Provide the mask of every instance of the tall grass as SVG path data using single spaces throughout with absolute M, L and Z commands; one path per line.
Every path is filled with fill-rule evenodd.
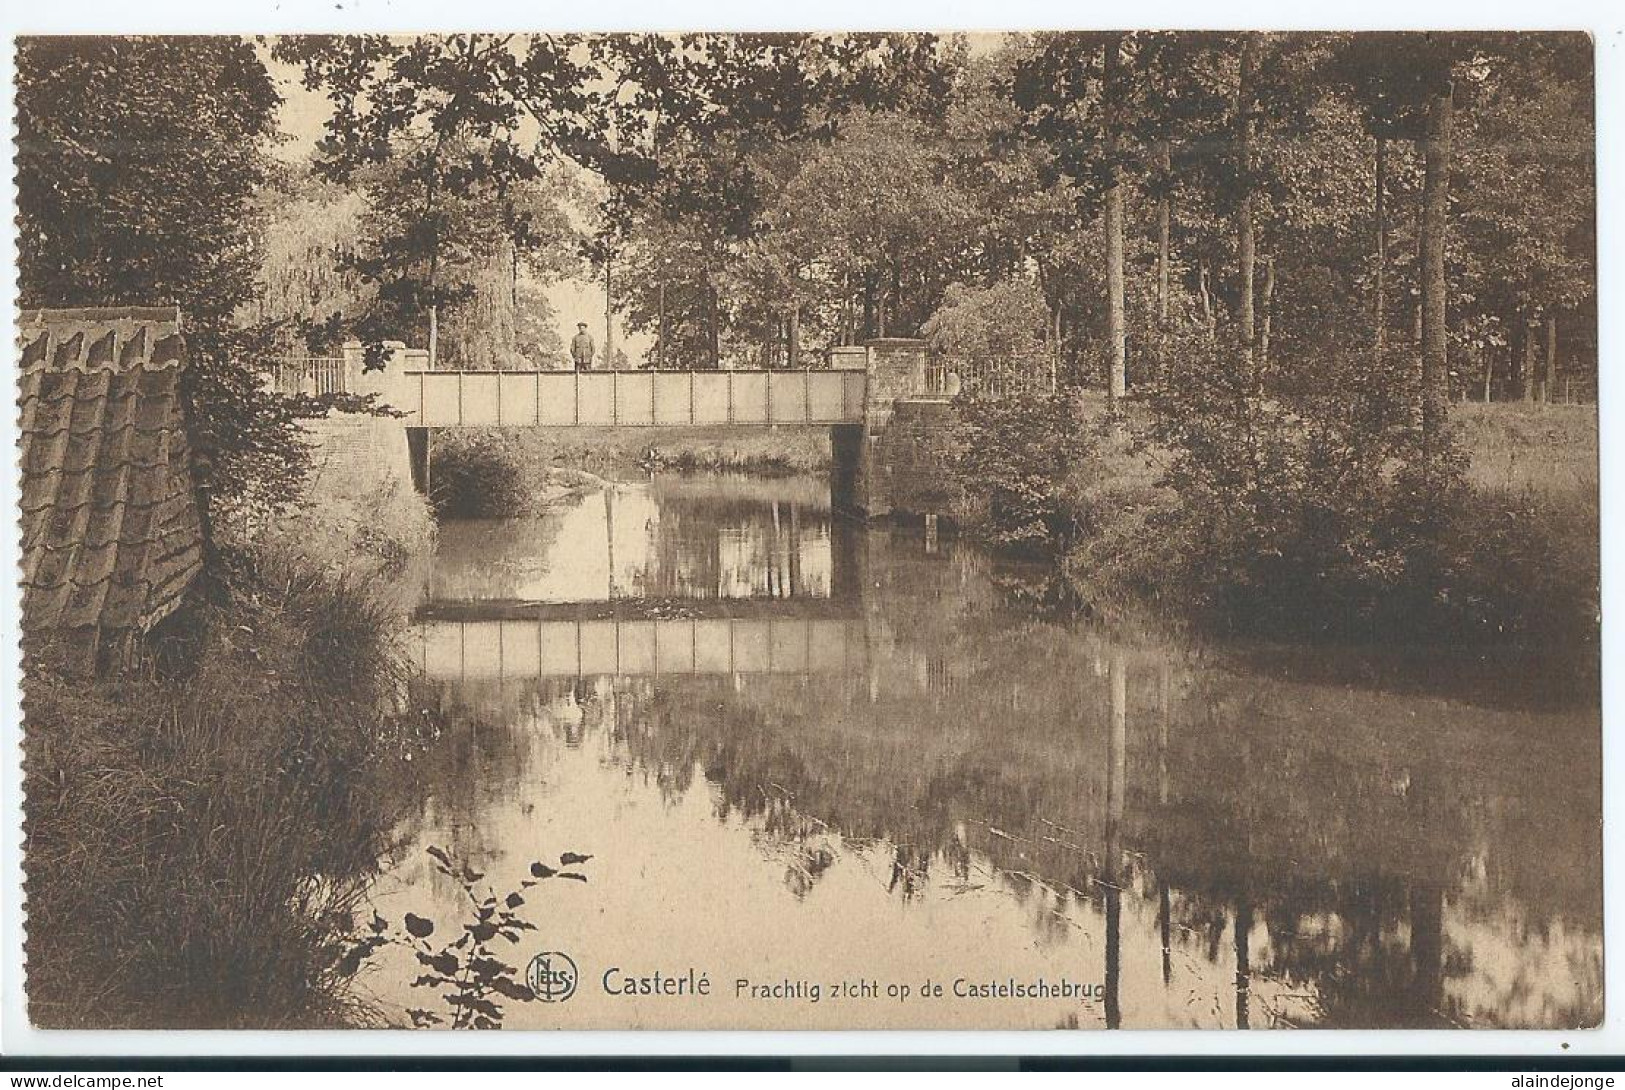
M 1594 504 L 1599 482 L 1597 406 L 1475 402 L 1453 406 L 1451 419 L 1460 445 L 1468 456 L 1468 482 L 1476 489 L 1487 494 L 1542 496 Z
M 347 479 L 337 474 L 324 475 L 292 509 L 260 529 L 251 542 L 239 542 L 272 562 L 320 573 L 340 583 L 368 585 L 373 593 L 406 603 L 420 590 L 435 536 L 435 521 L 428 503 L 407 480 L 386 476 Z
M 25 846 L 29 1012 L 35 1024 L 51 1027 L 307 1027 L 366 1022 L 371 1015 L 351 998 L 344 955 L 355 909 L 411 790 L 405 762 L 433 727 L 414 711 L 411 676 L 395 642 L 405 603 L 397 579 L 428 542 L 423 522 L 396 498 L 339 510 L 330 496 L 320 519 L 271 528 L 251 545 L 227 544 L 210 579 L 217 592 L 171 619 L 138 664 L 122 674 L 90 683 L 57 671 L 51 647 L 31 647 L 25 655 Z M 380 548 L 368 546 L 356 520 L 369 518 Z

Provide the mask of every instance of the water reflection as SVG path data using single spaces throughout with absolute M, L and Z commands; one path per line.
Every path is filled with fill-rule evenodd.
M 983 1026 L 987 1027 L 1580 1026 L 1601 1018 L 1600 725 L 1593 689 L 1568 685 L 1534 706 L 1475 683 L 1486 664 L 1436 653 L 1395 692 L 1378 667 L 1308 655 L 1117 640 L 1010 605 L 1034 573 L 996 565 L 974 550 L 831 525 L 826 506 L 773 482 L 660 482 L 619 490 L 610 516 L 595 496 L 542 527 L 458 528 L 443 536 L 435 594 L 504 603 L 498 619 L 425 620 L 419 647 L 454 731 L 423 773 L 430 797 L 379 897 L 381 905 L 456 918 L 458 894 L 423 865 L 423 845 L 451 847 L 504 883 L 536 857 L 568 849 L 595 854 L 591 884 L 545 891 L 538 941 L 576 957 L 584 983 L 568 1006 L 517 1005 L 512 1026 Z M 942 1000 L 753 1000 L 735 982 L 845 977 L 948 987 Z M 607 967 L 707 971 L 717 987 L 705 1001 L 606 995 L 598 979 Z M 953 982 L 1083 981 L 1093 989 L 1080 997 L 955 998 Z M 411 966 L 394 966 L 373 981 L 385 999 L 409 1003 Z
M 678 479 L 637 485 L 615 484 L 540 518 L 454 521 L 443 526 L 430 588 L 432 601 L 505 600 L 551 603 L 670 598 L 692 599 L 829 598 L 833 590 L 831 519 L 827 491 L 817 492 L 809 481 L 790 481 L 776 495 L 749 478 L 713 478 L 709 489 Z

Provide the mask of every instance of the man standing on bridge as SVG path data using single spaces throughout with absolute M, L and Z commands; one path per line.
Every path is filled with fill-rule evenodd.
M 579 370 L 587 370 L 591 368 L 592 361 L 595 350 L 595 343 L 588 331 L 587 323 L 578 321 L 578 330 L 570 345 L 570 351 L 574 369 Z

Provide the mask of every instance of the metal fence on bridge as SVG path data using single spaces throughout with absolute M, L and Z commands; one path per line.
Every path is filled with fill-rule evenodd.
M 685 371 L 635 370 L 605 371 L 425 371 L 414 369 L 394 374 L 395 397 L 388 399 L 412 418 L 411 423 L 444 426 L 476 424 L 555 424 L 837 423 L 861 420 L 865 378 L 863 371 L 822 369 Z M 1056 392 L 1059 386 L 1057 361 L 1049 355 L 994 359 L 932 355 L 926 363 L 924 394 L 994 398 Z M 280 394 L 313 396 L 351 392 L 344 357 L 277 357 L 267 368 L 267 383 Z
M 1024 356 L 1001 359 L 981 359 L 959 356 L 934 356 L 928 360 L 926 373 L 927 393 L 999 399 L 1026 394 L 1053 393 L 1058 389 L 1058 362 L 1051 356 Z
M 341 357 L 284 357 L 273 360 L 268 370 L 268 379 L 272 389 L 285 395 L 305 395 L 314 396 L 347 392 L 345 360 Z

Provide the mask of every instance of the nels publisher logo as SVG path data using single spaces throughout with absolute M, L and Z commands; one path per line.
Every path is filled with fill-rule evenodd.
M 538 954 L 531 960 L 526 973 L 526 983 L 537 999 L 548 1003 L 568 1001 L 576 991 L 579 974 L 576 964 L 567 954 L 559 951 L 547 951 Z

